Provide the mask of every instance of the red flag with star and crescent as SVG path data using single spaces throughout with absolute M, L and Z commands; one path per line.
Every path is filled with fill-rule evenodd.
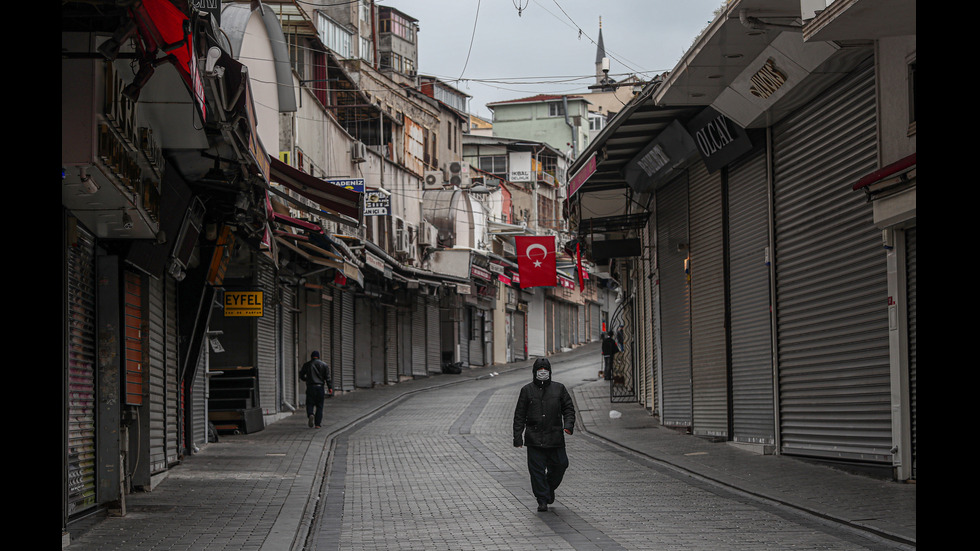
M 517 254 L 521 288 L 544 286 L 557 286 L 556 254 L 556 236 L 515 236 L 515 246 Z

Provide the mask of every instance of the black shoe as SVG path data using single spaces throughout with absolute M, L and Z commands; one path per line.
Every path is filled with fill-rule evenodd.
M 544 512 L 548 510 L 547 503 L 543 500 L 539 500 L 538 503 L 537 511 L 542 512 Z
M 547 504 L 551 504 L 554 503 L 555 499 L 554 493 L 551 493 L 550 497 L 548 498 L 546 502 Z
M 308 426 L 311 428 L 315 427 L 314 426 L 314 414 L 313 416 L 312 414 L 308 416 Z

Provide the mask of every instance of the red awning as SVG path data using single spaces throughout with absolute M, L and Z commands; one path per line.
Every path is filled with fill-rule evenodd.
M 281 184 L 287 187 L 327 209 L 355 220 L 359 220 L 361 194 L 336 185 L 331 184 L 288 165 L 270 155 L 270 180 Z
M 914 153 L 904 158 L 862 177 L 851 189 L 856 190 L 864 188 L 882 180 L 892 177 L 910 169 L 915 168 L 916 164 L 916 154 Z

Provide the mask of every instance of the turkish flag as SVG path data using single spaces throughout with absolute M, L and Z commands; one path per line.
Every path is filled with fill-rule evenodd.
M 580 292 L 584 290 L 584 282 L 587 278 L 587 274 L 583 267 L 581 257 L 580 245 L 578 242 L 576 245 L 577 266 L 578 270 L 578 277 L 580 285 Z
M 555 251 L 556 245 L 556 236 L 515 236 L 515 240 L 521 288 L 544 286 L 557 286 L 556 255 Z

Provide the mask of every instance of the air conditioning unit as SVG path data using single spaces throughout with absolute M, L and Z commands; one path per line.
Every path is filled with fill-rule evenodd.
M 454 186 L 464 189 L 471 187 L 471 184 L 469 172 L 469 166 L 467 163 L 457 162 L 452 162 L 449 167 L 450 169 L 450 175 L 449 182 Z
M 444 185 L 444 174 L 440 169 L 435 171 L 426 171 L 423 178 L 422 190 L 443 189 Z
M 422 222 L 419 235 L 419 245 L 434 248 L 438 246 L 438 229 L 433 224 L 426 222 Z
M 352 161 L 358 163 L 365 162 L 367 159 L 367 147 L 364 143 L 359 141 L 356 141 L 352 143 L 351 151 Z
M 408 230 L 409 225 L 402 218 L 397 216 L 393 216 L 393 225 L 394 239 L 393 246 L 395 254 L 401 256 L 407 255 L 411 247 L 409 231 Z

